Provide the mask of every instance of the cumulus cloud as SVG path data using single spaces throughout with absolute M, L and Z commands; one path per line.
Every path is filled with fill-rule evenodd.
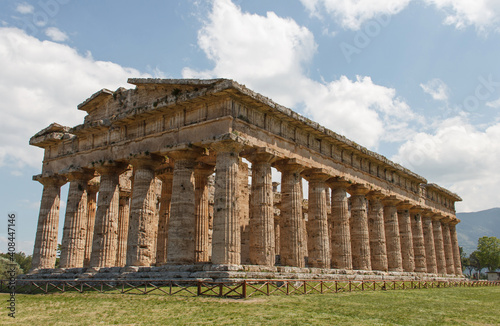
M 494 108 L 500 108 L 500 98 L 494 101 L 488 102 L 485 104 L 489 107 Z
M 76 106 L 92 94 L 102 88 L 115 89 L 120 86 L 126 86 L 126 78 L 146 76 L 134 69 L 126 68 L 114 63 L 94 60 L 89 56 L 83 56 L 71 47 L 49 41 L 41 41 L 16 28 L 0 28 L 0 99 L 0 166 L 8 166 L 18 169 L 24 166 L 40 167 L 43 152 L 27 145 L 30 137 L 54 121 L 64 125 L 73 126 L 82 123 L 85 113 L 77 110 Z
M 460 211 L 475 211 L 493 207 L 500 202 L 500 194 L 497 189 L 500 182 L 500 172 L 497 165 L 500 160 L 500 123 L 496 123 L 484 130 L 480 130 L 476 127 L 471 125 L 463 115 L 443 121 L 439 124 L 436 133 L 419 133 L 400 147 L 398 153 L 392 159 L 424 176 L 431 182 L 434 182 L 446 187 L 460 195 L 465 200 L 457 206 Z
M 446 13 L 445 24 L 455 26 L 458 30 L 470 26 L 475 26 L 478 31 L 483 32 L 487 32 L 490 30 L 494 30 L 500 33 L 500 2 L 496 0 L 476 0 L 472 1 L 468 0 L 423 0 L 428 4 L 434 5 L 438 9 L 443 11 Z
M 199 71 L 189 68 L 183 69 L 183 76 L 187 78 L 197 77 L 204 78 L 225 77 L 234 79 L 286 106 L 303 108 L 304 113 L 331 129 L 341 133 L 365 146 L 375 148 L 381 140 L 399 140 L 408 132 L 400 132 L 407 127 L 406 121 L 414 117 L 409 108 L 396 94 L 395 90 L 374 84 L 369 77 L 358 77 L 354 82 L 343 75 L 339 80 L 328 82 L 317 82 L 307 76 L 304 68 L 311 60 L 316 50 L 316 45 L 313 34 L 306 28 L 300 26 L 293 20 L 279 17 L 272 12 L 263 16 L 241 12 L 240 8 L 228 0 L 216 0 L 204 26 L 199 32 L 198 39 L 199 46 L 214 63 L 214 69 Z
M 436 78 L 431 80 L 424 84 L 420 84 L 420 86 L 423 90 L 426 93 L 430 95 L 434 100 L 443 101 L 447 101 L 449 96 L 449 91 L 450 93 L 448 86 L 441 80 Z
M 32 5 L 25 3 L 20 3 L 22 4 L 18 4 L 16 8 L 16 11 L 22 14 L 29 14 L 34 12 L 34 8 Z
M 333 17 L 342 27 L 347 29 L 358 30 L 363 23 L 378 16 L 385 15 L 393 15 L 398 13 L 408 6 L 411 0 L 380 0 L 376 1 L 370 0 L 300 0 L 305 7 L 314 15 L 319 16 L 324 12 Z
M 63 32 L 59 29 L 56 27 L 50 27 L 45 30 L 45 34 L 53 41 L 58 42 L 63 42 L 67 40 L 68 38 L 67 34 Z

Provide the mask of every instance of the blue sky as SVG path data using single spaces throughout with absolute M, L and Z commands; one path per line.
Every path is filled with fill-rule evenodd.
M 233 79 L 351 139 L 407 167 L 428 179 L 458 193 L 465 200 L 457 205 L 457 211 L 476 211 L 500 206 L 500 170 L 500 63 L 500 2 L 496 0 L 283 0 L 93 1 L 55 0 L 28 1 L 0 0 L 0 212 L 6 219 L 8 211 L 18 213 L 18 248 L 31 254 L 35 233 L 42 187 L 30 178 L 41 171 L 42 150 L 28 145 L 29 138 L 52 122 L 72 126 L 82 123 L 85 114 L 75 107 L 100 88 L 134 87 L 125 83 L 128 77 L 197 78 L 225 77 Z M 0 223 L 0 246 L 4 247 L 6 223 Z M 62 190 L 61 228 L 67 191 L 66 185 Z

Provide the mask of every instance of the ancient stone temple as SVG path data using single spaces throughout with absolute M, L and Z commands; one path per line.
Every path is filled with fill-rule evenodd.
M 163 277 L 214 278 L 224 270 L 224 277 L 291 277 L 294 273 L 303 277 L 327 277 L 334 278 L 364 275 L 386 278 L 417 277 L 456 277 L 462 274 L 455 226 L 459 221 L 455 215 L 454 202 L 462 200 L 457 195 L 434 184 L 430 184 L 422 177 L 231 80 L 153 79 L 129 79 L 134 89 L 101 90 L 79 105 L 78 109 L 87 112 L 83 124 L 70 128 L 54 123 L 31 138 L 30 144 L 45 149 L 42 173 L 32 178 L 44 184 L 34 250 L 32 275 L 57 272 L 92 277 L 105 271 L 117 276 L 145 272 Z M 60 188 L 66 183 L 70 184 L 64 219 L 59 270 L 55 270 L 60 208 Z M 281 183 L 273 185 L 272 174 L 275 168 L 281 173 Z

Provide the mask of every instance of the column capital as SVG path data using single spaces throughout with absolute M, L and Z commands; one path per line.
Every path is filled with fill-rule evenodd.
M 214 166 L 203 163 L 199 163 L 195 166 L 194 171 L 195 175 L 208 176 L 215 172 L 215 168 Z
M 433 221 L 439 221 L 444 218 L 442 215 L 438 214 L 433 214 L 431 217 Z
M 93 168 L 101 175 L 120 174 L 125 171 L 128 167 L 128 164 L 127 164 L 123 162 L 116 162 L 109 160 L 110 161 L 94 162 L 92 164 Z
M 48 173 L 43 173 L 45 174 L 34 175 L 33 177 L 33 181 L 37 181 L 41 183 L 42 185 L 47 186 L 53 186 L 60 187 L 67 183 L 67 178 L 64 176 L 58 174 Z
M 136 169 L 146 168 L 151 169 L 156 169 L 162 164 L 165 162 L 165 158 L 159 155 L 151 154 L 146 154 L 140 153 L 142 154 L 133 155 L 130 160 L 130 165 L 131 163 L 135 170 Z
M 196 147 L 192 147 L 190 148 L 186 148 L 178 149 L 171 151 L 167 152 L 167 156 L 175 161 L 184 160 L 190 160 L 194 161 L 204 153 L 204 149 Z
M 301 173 L 306 167 L 297 160 L 295 159 L 284 159 L 276 162 L 275 165 L 276 169 L 277 169 L 281 172 Z
M 397 209 L 400 210 L 409 210 L 414 206 L 407 200 L 405 200 L 397 204 Z
M 279 159 L 278 155 L 277 157 L 277 152 L 266 147 L 260 147 L 256 148 L 253 148 L 246 150 L 241 154 L 252 163 L 272 163 Z
M 312 169 L 307 169 L 302 173 L 304 177 L 305 178 L 310 182 L 318 181 L 319 182 L 325 182 L 332 177 L 328 174 L 326 170 L 321 168 L 314 168 Z
M 393 207 L 397 207 L 397 205 L 402 201 L 395 196 L 389 196 L 382 199 L 382 204 L 383 202 L 384 206 Z
M 352 185 L 353 184 L 349 181 L 343 178 L 339 177 L 335 177 L 328 180 L 327 181 L 328 185 L 332 188 L 339 188 L 346 189 Z
M 450 224 L 450 223 L 452 220 L 453 219 L 449 216 L 444 216 L 443 218 L 442 216 L 441 222 L 444 224 Z
M 382 192 L 378 190 L 373 190 L 375 191 L 371 191 L 367 194 L 367 198 L 370 200 L 381 200 L 385 197 L 382 193 Z
M 62 170 L 60 174 L 66 177 L 70 182 L 76 180 L 88 181 L 92 179 L 94 176 L 94 171 L 84 168 L 78 168 L 70 167 L 70 168 Z
M 449 224 L 454 226 L 461 222 L 458 218 L 457 219 L 456 217 L 452 219 L 449 223 Z
M 410 213 L 413 214 L 418 214 L 423 215 L 423 213 L 424 211 L 422 207 L 418 206 L 412 206 L 410 209 Z
M 235 153 L 239 153 L 244 149 L 245 145 L 242 143 L 237 141 L 229 140 L 226 140 L 217 142 L 211 144 L 210 147 L 212 149 L 217 153 L 218 152 Z
M 353 196 L 360 195 L 364 195 L 368 194 L 371 190 L 370 188 L 365 185 L 361 184 L 354 184 L 348 188 L 348 192 Z

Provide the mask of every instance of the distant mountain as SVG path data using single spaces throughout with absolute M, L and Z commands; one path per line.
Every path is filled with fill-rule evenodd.
M 457 216 L 461 221 L 457 226 L 457 234 L 459 245 L 463 247 L 467 255 L 473 252 L 477 247 L 477 242 L 480 237 L 487 236 L 494 236 L 500 239 L 500 208 L 494 208 L 492 209 L 477 212 L 465 213 L 458 213 Z

